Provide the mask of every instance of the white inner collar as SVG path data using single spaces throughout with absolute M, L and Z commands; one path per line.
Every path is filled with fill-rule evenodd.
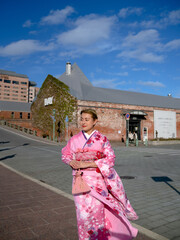
M 91 136 L 96 130 L 95 130 L 89 135 L 88 133 L 84 132 L 85 135 L 88 140 Z

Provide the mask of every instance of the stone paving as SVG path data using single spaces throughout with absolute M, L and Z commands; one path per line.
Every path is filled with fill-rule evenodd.
M 0 235 L 0 239 L 3 240 L 78 240 L 75 209 L 73 201 L 63 196 L 45 188 L 19 175 L 0 165 Z M 139 233 L 135 240 L 153 240 L 152 238 L 140 233 Z
M 180 193 L 180 151 L 178 147 L 172 148 L 171 149 L 160 147 L 146 147 L 142 146 L 138 147 L 126 147 L 121 145 L 113 144 L 116 156 L 116 163 L 115 167 L 118 173 L 122 178 L 128 197 L 140 218 L 136 223 L 171 240 L 180 240 Z M 2 157 L 4 163 L 28 175 L 45 182 L 50 185 L 58 188 L 67 193 L 71 193 L 71 183 L 72 177 L 70 168 L 61 162 L 60 155 L 60 150 L 62 147 L 55 144 L 51 146 L 47 145 L 47 144 L 35 142 L 28 139 L 19 138 L 15 135 L 8 144 L 9 137 L 7 133 L 8 132 L 2 133 L 3 141 L 8 143 L 0 146 L 4 149 Z M 170 178 L 173 182 L 156 182 L 151 178 L 156 176 L 160 177 L 164 176 Z M 126 179 L 127 175 L 135 178 L 133 179 Z
M 1 240 L 78 240 L 76 225 L 75 210 L 73 201 L 68 199 L 22 177 L 0 165 L 0 237 Z

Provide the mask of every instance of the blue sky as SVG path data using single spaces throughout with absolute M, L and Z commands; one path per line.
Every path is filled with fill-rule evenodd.
M 40 88 L 48 73 L 56 77 L 64 73 L 66 62 L 70 61 L 73 65 L 75 61 L 94 86 L 110 88 L 154 94 L 165 96 L 169 93 L 174 97 L 180 98 L 180 0 L 153 0 L 149 1 L 139 0 L 106 0 L 93 0 L 89 1 L 81 0 L 53 0 L 49 1 L 37 0 L 26 1 L 22 0 L 1 0 L 0 29 L 0 69 L 8 70 L 23 74 L 27 74 L 30 81 L 35 81 Z

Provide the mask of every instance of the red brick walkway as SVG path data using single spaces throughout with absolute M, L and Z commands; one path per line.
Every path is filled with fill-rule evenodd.
M 0 165 L 0 240 L 78 240 L 76 224 L 75 209 L 73 201 L 72 201 L 37 184 L 19 175 Z M 151 240 L 151 238 L 139 234 L 136 240 Z

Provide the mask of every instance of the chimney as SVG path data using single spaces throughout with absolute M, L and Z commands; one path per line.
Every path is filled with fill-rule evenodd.
M 71 75 L 71 64 L 72 63 L 68 62 L 66 64 L 66 75 Z

